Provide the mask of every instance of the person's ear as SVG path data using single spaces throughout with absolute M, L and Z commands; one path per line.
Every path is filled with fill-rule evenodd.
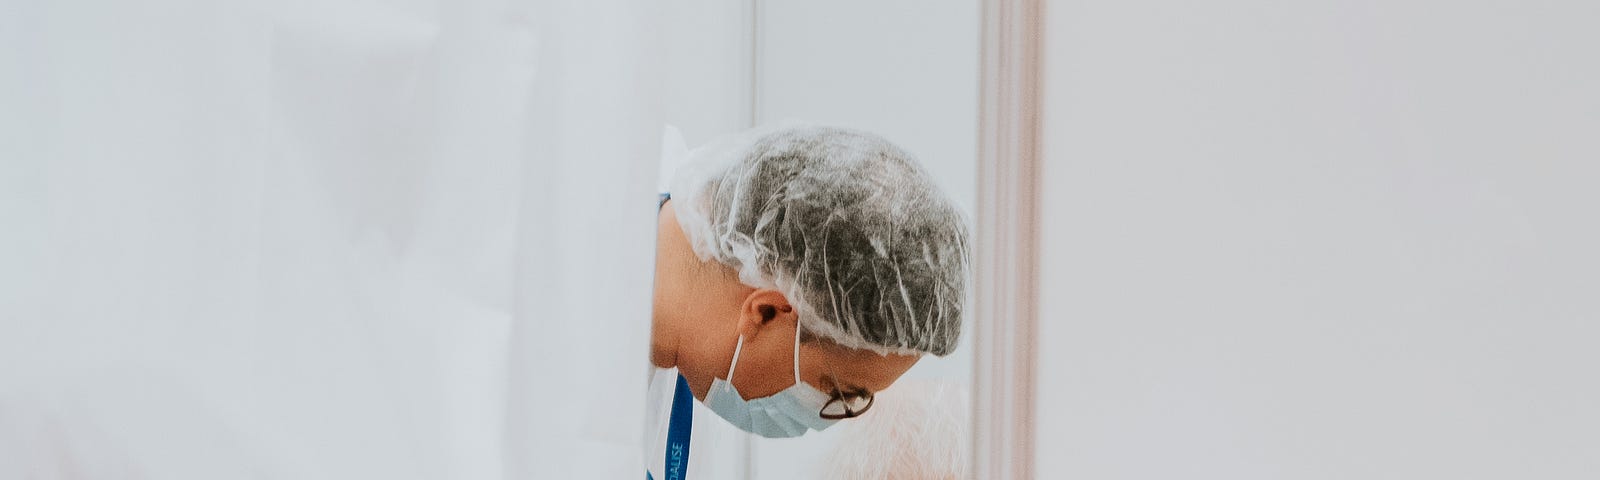
M 758 289 L 748 295 L 741 309 L 739 325 L 739 333 L 744 336 L 747 343 L 752 341 L 761 331 L 769 330 L 763 327 L 784 324 L 797 324 L 798 317 L 793 307 L 784 295 L 776 290 L 764 289 Z

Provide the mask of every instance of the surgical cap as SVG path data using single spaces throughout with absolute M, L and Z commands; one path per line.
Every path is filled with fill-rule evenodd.
M 737 270 L 742 284 L 778 290 L 797 308 L 801 330 L 849 348 L 872 350 L 881 354 L 926 352 L 941 356 L 953 352 L 960 334 L 967 276 L 969 234 L 964 216 L 909 153 L 873 134 L 851 129 L 804 125 L 755 130 L 716 141 L 689 153 L 688 162 L 671 181 L 671 192 L 679 223 L 701 260 L 718 262 Z

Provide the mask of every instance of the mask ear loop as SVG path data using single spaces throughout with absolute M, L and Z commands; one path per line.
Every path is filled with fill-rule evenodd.
M 734 353 L 732 362 L 728 371 L 726 380 L 731 387 L 732 385 L 733 377 L 742 348 L 743 335 L 740 335 L 736 344 L 736 348 Z
M 799 360 L 799 353 L 800 337 L 801 327 L 797 319 L 794 348 L 794 376 L 796 385 L 801 384 Z
M 729 388 L 733 388 L 733 376 L 742 347 L 743 336 L 740 335 L 736 346 L 732 362 L 728 371 L 726 381 Z M 710 402 L 717 393 L 717 389 L 714 388 L 707 392 L 706 402 Z M 738 396 L 742 397 L 742 394 Z

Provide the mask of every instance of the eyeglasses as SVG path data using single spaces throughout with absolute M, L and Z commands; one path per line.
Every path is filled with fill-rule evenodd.
M 846 395 L 835 386 L 832 390 L 832 398 L 823 407 L 819 413 L 820 418 L 831 420 L 838 420 L 857 417 L 869 409 L 872 405 L 875 398 L 873 394 L 869 392 L 865 395 Z

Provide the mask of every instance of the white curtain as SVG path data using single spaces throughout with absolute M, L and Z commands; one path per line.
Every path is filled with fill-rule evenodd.
M 535 1 L 173 0 L 155 2 L 0 0 L 0 478 L 638 478 L 639 446 L 654 229 L 654 180 L 661 122 L 650 1 Z

